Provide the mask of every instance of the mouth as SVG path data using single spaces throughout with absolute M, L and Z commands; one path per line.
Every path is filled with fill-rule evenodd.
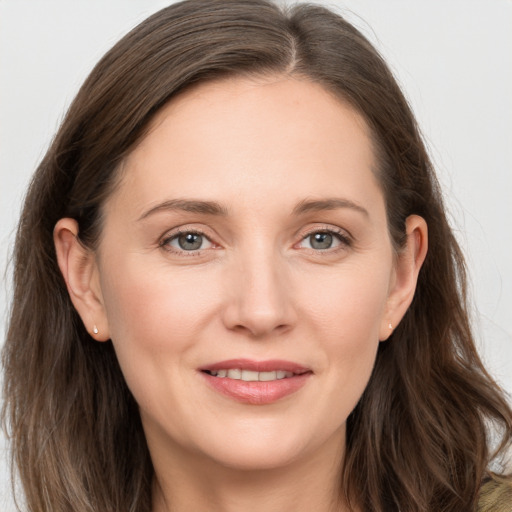
M 288 361 L 254 361 L 242 359 L 216 363 L 199 369 L 211 388 L 229 398 L 239 402 L 254 405 L 261 405 L 273 403 L 298 391 L 304 386 L 313 372 L 307 368 Z
M 297 375 L 301 375 L 308 372 L 306 370 L 300 373 L 296 373 L 284 370 L 268 371 L 261 371 L 261 372 L 249 370 L 242 370 L 240 367 L 235 369 L 204 370 L 204 372 L 214 377 L 222 378 L 226 378 L 248 382 L 266 382 L 284 379 L 291 378 Z

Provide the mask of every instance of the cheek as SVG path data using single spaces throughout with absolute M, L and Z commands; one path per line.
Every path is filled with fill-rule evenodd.
M 211 286 L 205 287 L 199 273 L 189 272 L 170 272 L 168 268 L 158 266 L 150 267 L 142 258 L 133 257 L 110 268 L 102 284 L 110 334 L 119 362 L 128 385 L 139 404 L 149 408 L 159 395 L 165 396 L 169 393 L 164 388 L 187 371 L 198 340 L 207 326 L 215 307 L 212 294 L 207 293 Z
M 209 298 L 199 273 L 186 271 L 181 273 L 171 272 L 164 265 L 160 268 L 151 268 L 142 258 L 135 258 L 111 269 L 102 285 L 103 292 L 111 336 L 115 340 L 122 340 L 123 344 L 129 341 L 142 345 L 150 345 L 155 349 L 160 344 L 168 346 L 170 340 L 175 345 L 179 345 L 192 335 L 196 329 L 200 328 L 209 305 Z
M 209 292 L 215 286 L 211 282 L 206 286 L 200 272 L 181 271 L 171 273 L 168 267 L 160 265 L 149 266 L 143 256 L 133 256 L 117 262 L 105 272 L 102 287 L 111 337 L 119 363 L 128 386 L 143 411 L 178 411 L 180 406 L 179 396 L 183 391 L 183 382 L 189 382 L 190 371 L 198 343 L 215 311 L 214 294 Z
M 305 306 L 303 319 L 310 322 L 309 328 L 312 338 L 314 335 L 321 345 L 323 357 L 321 364 L 330 380 L 330 394 L 325 400 L 338 405 L 332 409 L 332 413 L 346 417 L 355 406 L 366 386 L 373 368 L 378 347 L 381 322 L 386 310 L 391 266 L 371 265 L 348 265 L 342 271 L 323 278 L 317 275 L 317 279 L 309 282 L 309 293 L 305 294 L 302 301 Z
M 378 339 L 381 320 L 385 312 L 389 290 L 391 271 L 391 264 L 373 264 L 370 260 L 360 263 L 348 264 L 341 268 L 323 273 L 312 274 L 303 282 L 298 291 L 301 297 L 300 301 L 304 310 L 315 323 L 319 327 L 328 334 L 327 338 L 347 343 L 363 338 L 372 339 Z

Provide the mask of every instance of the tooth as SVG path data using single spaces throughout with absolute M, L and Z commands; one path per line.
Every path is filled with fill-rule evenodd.
M 271 371 L 267 372 L 259 372 L 259 381 L 269 381 L 276 380 L 277 376 L 276 375 L 276 371 Z
M 236 369 L 223 369 L 219 370 L 211 370 L 209 373 L 213 376 L 221 378 L 228 378 L 238 380 L 243 380 L 248 382 L 259 381 L 265 382 L 266 381 L 278 380 L 293 377 L 295 373 L 282 370 L 264 372 Z
M 258 381 L 259 372 L 256 371 L 242 370 L 241 375 L 241 379 L 245 381 Z
M 242 377 L 242 371 L 239 369 L 229 369 L 227 372 L 227 377 L 233 379 L 241 379 Z

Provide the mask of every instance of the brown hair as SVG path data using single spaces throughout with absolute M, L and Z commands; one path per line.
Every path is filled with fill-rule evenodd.
M 351 502 L 371 511 L 459 511 L 474 509 L 481 484 L 495 455 L 504 454 L 512 437 L 512 413 L 502 393 L 481 365 L 472 337 L 467 312 L 464 260 L 449 226 L 433 170 L 410 108 L 385 63 L 366 39 L 343 18 L 319 6 L 300 5 L 284 10 L 265 0 L 187 0 L 159 11 L 130 32 L 102 58 L 81 88 L 30 185 L 18 229 L 14 254 L 14 298 L 3 359 L 5 371 L 3 421 L 11 437 L 13 459 L 19 471 L 29 511 L 141 512 L 150 510 L 153 471 L 137 408 L 120 371 L 111 343 L 94 343 L 73 308 L 56 262 L 52 233 L 58 219 L 71 216 L 79 222 L 81 242 L 94 249 L 101 230 L 101 207 L 115 186 L 120 163 L 142 138 L 154 114 L 174 96 L 191 85 L 218 78 L 244 74 L 290 73 L 319 83 L 361 112 L 371 129 L 379 163 L 378 173 L 386 199 L 390 232 L 397 247 L 403 246 L 405 218 L 412 213 L 424 217 L 429 227 L 429 252 L 421 272 L 414 301 L 389 341 L 380 345 L 374 372 L 361 400 L 348 419 L 346 456 L 342 483 Z M 496 427 L 497 449 L 492 453 L 489 425 Z

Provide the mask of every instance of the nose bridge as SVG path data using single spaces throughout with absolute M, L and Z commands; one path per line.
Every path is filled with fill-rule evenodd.
M 294 310 L 290 295 L 290 282 L 284 258 L 268 240 L 263 240 L 246 248 L 237 254 L 230 282 L 232 289 L 230 294 L 231 300 L 227 306 L 226 315 L 227 326 L 232 329 L 247 331 L 254 336 L 263 336 L 277 330 L 282 331 L 292 326 L 295 320 Z

